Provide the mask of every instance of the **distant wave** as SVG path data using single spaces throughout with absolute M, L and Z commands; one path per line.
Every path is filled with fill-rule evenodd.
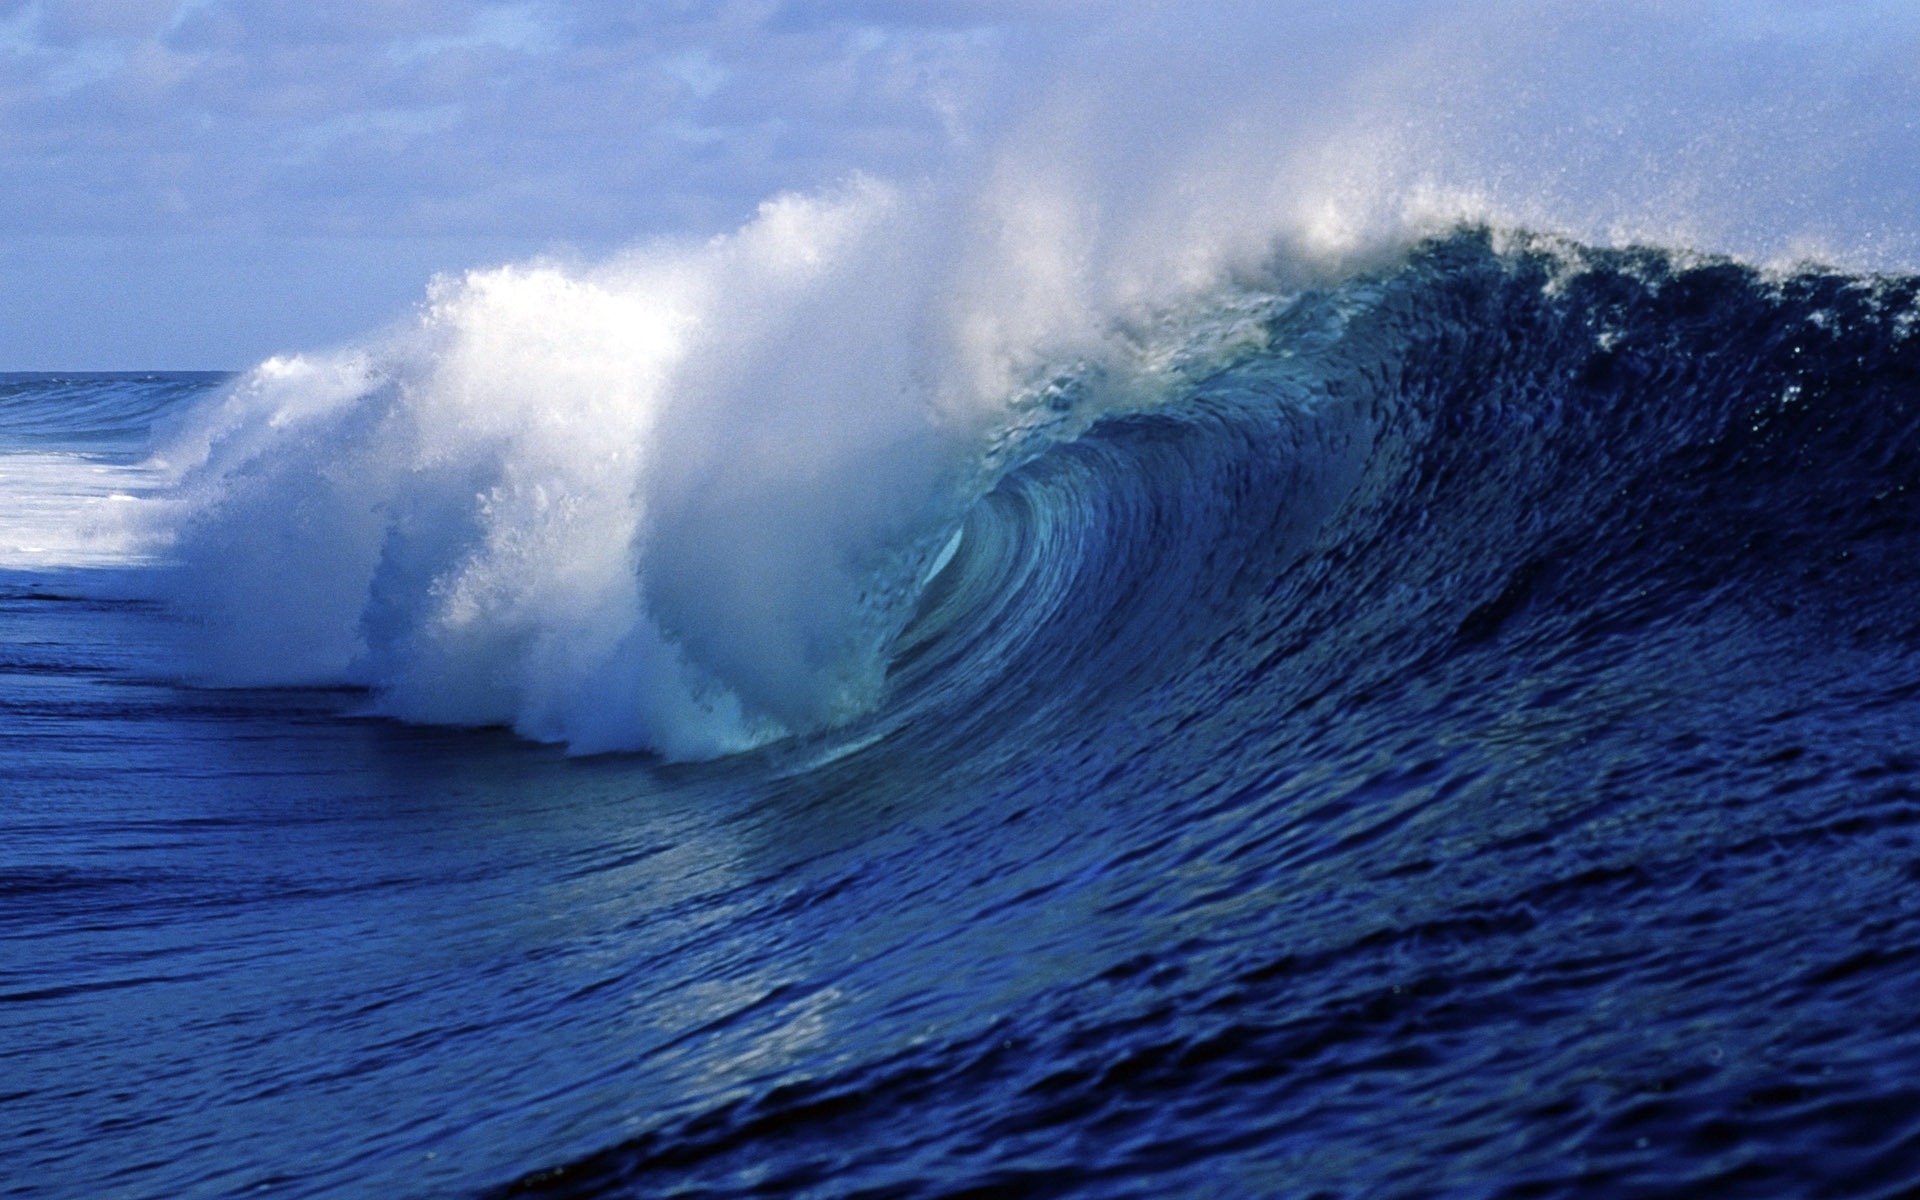
M 150 461 L 155 426 L 219 386 L 225 375 L 218 373 L 0 373 L 0 494 L 0 569 L 120 568 L 145 558 L 165 537 L 156 535 L 151 507 L 172 480 L 167 469 Z

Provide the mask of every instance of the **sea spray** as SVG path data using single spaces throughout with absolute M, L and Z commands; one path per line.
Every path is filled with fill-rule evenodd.
M 168 592 L 196 620 L 194 660 L 207 680 L 225 683 L 353 682 L 375 689 L 380 710 L 413 720 L 510 726 L 585 750 L 646 747 L 677 755 L 710 755 L 827 721 L 870 700 L 895 599 L 871 594 L 875 553 L 912 539 L 943 469 L 940 430 L 912 395 L 906 360 L 874 362 L 873 347 L 909 339 L 910 329 L 874 337 L 901 309 L 885 291 L 885 243 L 862 236 L 896 207 L 887 189 L 859 183 L 832 197 L 774 201 L 740 234 L 701 246 L 655 248 L 585 271 L 527 264 L 440 280 L 416 319 L 356 348 L 265 363 L 188 421 L 161 453 L 181 470 L 184 505 Z
M 1265 319 L 1285 294 L 1246 282 L 1121 298 L 1000 244 L 994 271 L 964 235 L 1001 203 L 1000 194 L 954 199 L 857 180 L 831 195 L 777 199 L 736 234 L 696 246 L 654 245 L 602 265 L 522 264 L 439 279 L 414 320 L 332 353 L 273 358 L 180 421 L 155 458 L 179 480 L 156 509 L 171 562 L 159 590 L 188 619 L 187 675 L 214 685 L 352 684 L 370 690 L 375 711 L 420 722 L 502 726 L 582 752 L 647 748 L 673 757 L 709 757 L 836 724 L 872 709 L 885 691 L 888 648 L 970 505 L 1024 458 L 1110 414 L 1152 405 L 1265 342 Z M 1000 321 L 997 304 L 1049 295 L 1052 320 Z

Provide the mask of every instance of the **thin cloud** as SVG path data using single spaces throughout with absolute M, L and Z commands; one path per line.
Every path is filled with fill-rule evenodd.
M 388 44 L 386 52 L 389 58 L 403 65 L 445 54 L 484 50 L 501 50 L 522 54 L 545 54 L 554 52 L 565 43 L 560 23 L 539 7 L 532 5 L 494 5 L 480 9 L 463 32 L 412 38 Z

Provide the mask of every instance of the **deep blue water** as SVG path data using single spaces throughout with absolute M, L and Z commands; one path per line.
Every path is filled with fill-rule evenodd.
M 497 730 L 410 726 L 368 716 L 361 691 L 201 689 L 174 682 L 177 614 L 140 592 L 137 567 L 16 566 L 0 583 L 0 1192 L 10 1196 L 602 1196 L 1897 1195 L 1920 1184 L 1920 338 L 1920 282 L 1495 241 L 1472 230 L 1421 247 L 1396 266 L 1271 304 L 1266 339 L 1161 406 L 1110 414 L 1011 469 L 966 517 L 965 536 L 894 647 L 887 702 L 847 727 L 706 763 L 566 755 Z M 153 419 L 221 388 L 218 377 L 0 379 L 0 438 L 14 452 L 135 456 Z

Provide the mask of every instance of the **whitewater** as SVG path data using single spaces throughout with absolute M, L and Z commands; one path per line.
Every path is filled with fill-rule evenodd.
M 656 237 L 612 258 L 485 265 L 432 281 L 414 313 L 356 340 L 226 373 L 0 374 L 0 1099 L 6 1196 L 1898 1195 L 1920 1178 L 1917 721 L 1920 717 L 1920 255 L 1901 9 L 1637 4 L 1596 16 L 1405 3 L 1319 17 L 1222 7 L 1205 23 L 1149 9 L 1075 44 L 928 173 L 781 195 L 717 238 Z

